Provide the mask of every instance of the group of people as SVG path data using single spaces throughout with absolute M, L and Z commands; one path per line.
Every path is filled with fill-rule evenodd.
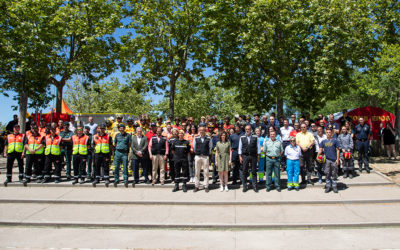
M 125 122 L 120 114 L 115 119 L 108 119 L 105 123 L 97 125 L 90 116 L 87 124 L 75 121 L 73 114 L 69 121 L 48 124 L 44 121 L 30 123 L 30 130 L 21 135 L 18 123 L 13 124 L 13 132 L 8 135 L 5 142 L 4 155 L 7 159 L 7 177 L 5 185 L 12 181 L 12 169 L 15 159 L 18 163 L 19 179 L 25 186 L 34 179 L 41 184 L 51 181 L 51 174 L 55 183 L 59 183 L 64 165 L 67 180 L 72 180 L 73 185 L 90 181 L 94 187 L 103 181 L 107 187 L 111 183 L 110 167 L 114 168 L 113 184 L 116 187 L 120 182 L 120 174 L 122 166 L 123 185 L 128 188 L 131 172 L 133 176 L 132 187 L 141 182 L 139 177 L 144 176 L 144 183 L 155 185 L 159 183 L 163 186 L 169 177 L 174 184 L 173 192 L 179 191 L 181 182 L 183 192 L 187 192 L 187 182 L 194 183 L 194 192 L 198 192 L 200 187 L 201 174 L 202 170 L 204 191 L 209 192 L 210 167 L 212 171 L 212 183 L 217 183 L 219 178 L 220 191 L 228 191 L 229 179 L 232 185 L 241 184 L 244 192 L 251 188 L 256 192 L 262 184 L 268 192 L 274 189 L 281 192 L 281 171 L 287 171 L 287 189 L 299 191 L 300 184 L 315 185 L 311 175 L 317 175 L 320 184 L 325 174 L 325 192 L 333 191 L 338 192 L 337 186 L 338 172 L 342 171 L 344 178 L 357 176 L 354 170 L 354 150 L 358 151 L 359 172 L 363 170 L 370 172 L 368 154 L 371 130 L 362 117 L 354 128 L 351 118 L 345 112 L 339 123 L 334 122 L 333 115 L 329 115 L 326 121 L 322 115 L 313 120 L 307 114 L 297 120 L 295 114 L 288 119 L 281 117 L 277 120 L 273 113 L 268 117 L 255 114 L 252 121 L 251 116 L 235 116 L 233 124 L 229 115 L 219 122 L 215 116 L 201 117 L 197 126 L 192 117 L 170 119 L 164 122 L 160 116 L 154 124 L 144 114 L 137 120 L 128 117 Z

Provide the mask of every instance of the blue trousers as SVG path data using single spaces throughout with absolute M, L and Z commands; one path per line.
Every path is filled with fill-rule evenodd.
M 258 164 L 258 171 L 259 181 L 262 182 L 264 178 L 265 166 L 266 162 L 265 164 L 265 156 L 264 158 L 260 157 Z
M 287 159 L 287 168 L 286 168 L 288 180 L 287 185 L 289 187 L 298 187 L 299 185 L 300 166 L 300 161 L 298 160 L 293 160 Z
M 118 182 L 119 180 L 120 165 L 122 164 L 123 166 L 123 177 L 125 182 L 129 181 L 128 180 L 128 154 L 127 152 L 123 152 L 115 151 L 114 158 L 114 167 L 115 165 L 114 174 L 114 181 Z
M 280 189 L 280 161 L 281 161 L 280 157 L 274 159 L 267 157 L 266 158 L 266 188 L 271 188 L 272 184 L 272 172 L 274 172 L 274 185 L 276 189 Z
M 360 170 L 362 169 L 362 164 L 364 164 L 364 168 L 366 169 L 369 168 L 369 161 L 368 154 L 369 146 L 369 142 L 368 140 L 363 142 L 361 141 L 357 141 L 357 149 L 359 153 L 358 160 L 358 162 Z

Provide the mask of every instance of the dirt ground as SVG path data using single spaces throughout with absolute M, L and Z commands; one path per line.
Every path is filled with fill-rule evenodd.
M 389 160 L 388 161 L 386 157 L 373 157 L 372 159 L 371 157 L 371 162 L 370 167 L 384 174 L 389 177 L 395 182 L 399 184 L 400 184 L 400 161 L 398 156 L 397 159 L 399 160 Z M 356 166 L 354 167 L 357 167 L 357 163 Z

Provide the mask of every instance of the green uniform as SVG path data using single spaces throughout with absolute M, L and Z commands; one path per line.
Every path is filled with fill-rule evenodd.
M 71 169 L 72 151 L 72 141 L 70 142 L 62 142 L 61 156 L 65 157 L 66 169 L 66 174 L 67 178 L 70 178 L 71 176 Z M 64 131 L 66 130 L 59 132 L 59 136 L 64 139 L 68 139 L 73 137 L 72 136 L 75 134 L 71 131 Z
M 114 164 L 115 168 L 114 173 L 114 181 L 117 182 L 119 181 L 119 174 L 121 162 L 123 165 L 123 174 L 124 182 L 128 182 L 128 154 L 132 139 L 130 134 L 125 133 L 123 134 L 119 133 L 115 136 L 114 141 L 115 149 L 114 160 Z

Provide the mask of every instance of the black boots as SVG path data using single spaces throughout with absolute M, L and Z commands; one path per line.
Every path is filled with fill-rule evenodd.
M 4 186 L 5 186 L 9 185 L 7 184 L 13 181 L 12 180 L 11 177 L 7 177 L 6 181 L 4 182 Z
M 173 192 L 177 192 L 179 189 L 179 183 L 176 182 L 174 187 L 172 191 Z
M 187 188 L 186 183 L 185 181 L 182 186 L 182 188 L 183 192 L 187 192 Z

